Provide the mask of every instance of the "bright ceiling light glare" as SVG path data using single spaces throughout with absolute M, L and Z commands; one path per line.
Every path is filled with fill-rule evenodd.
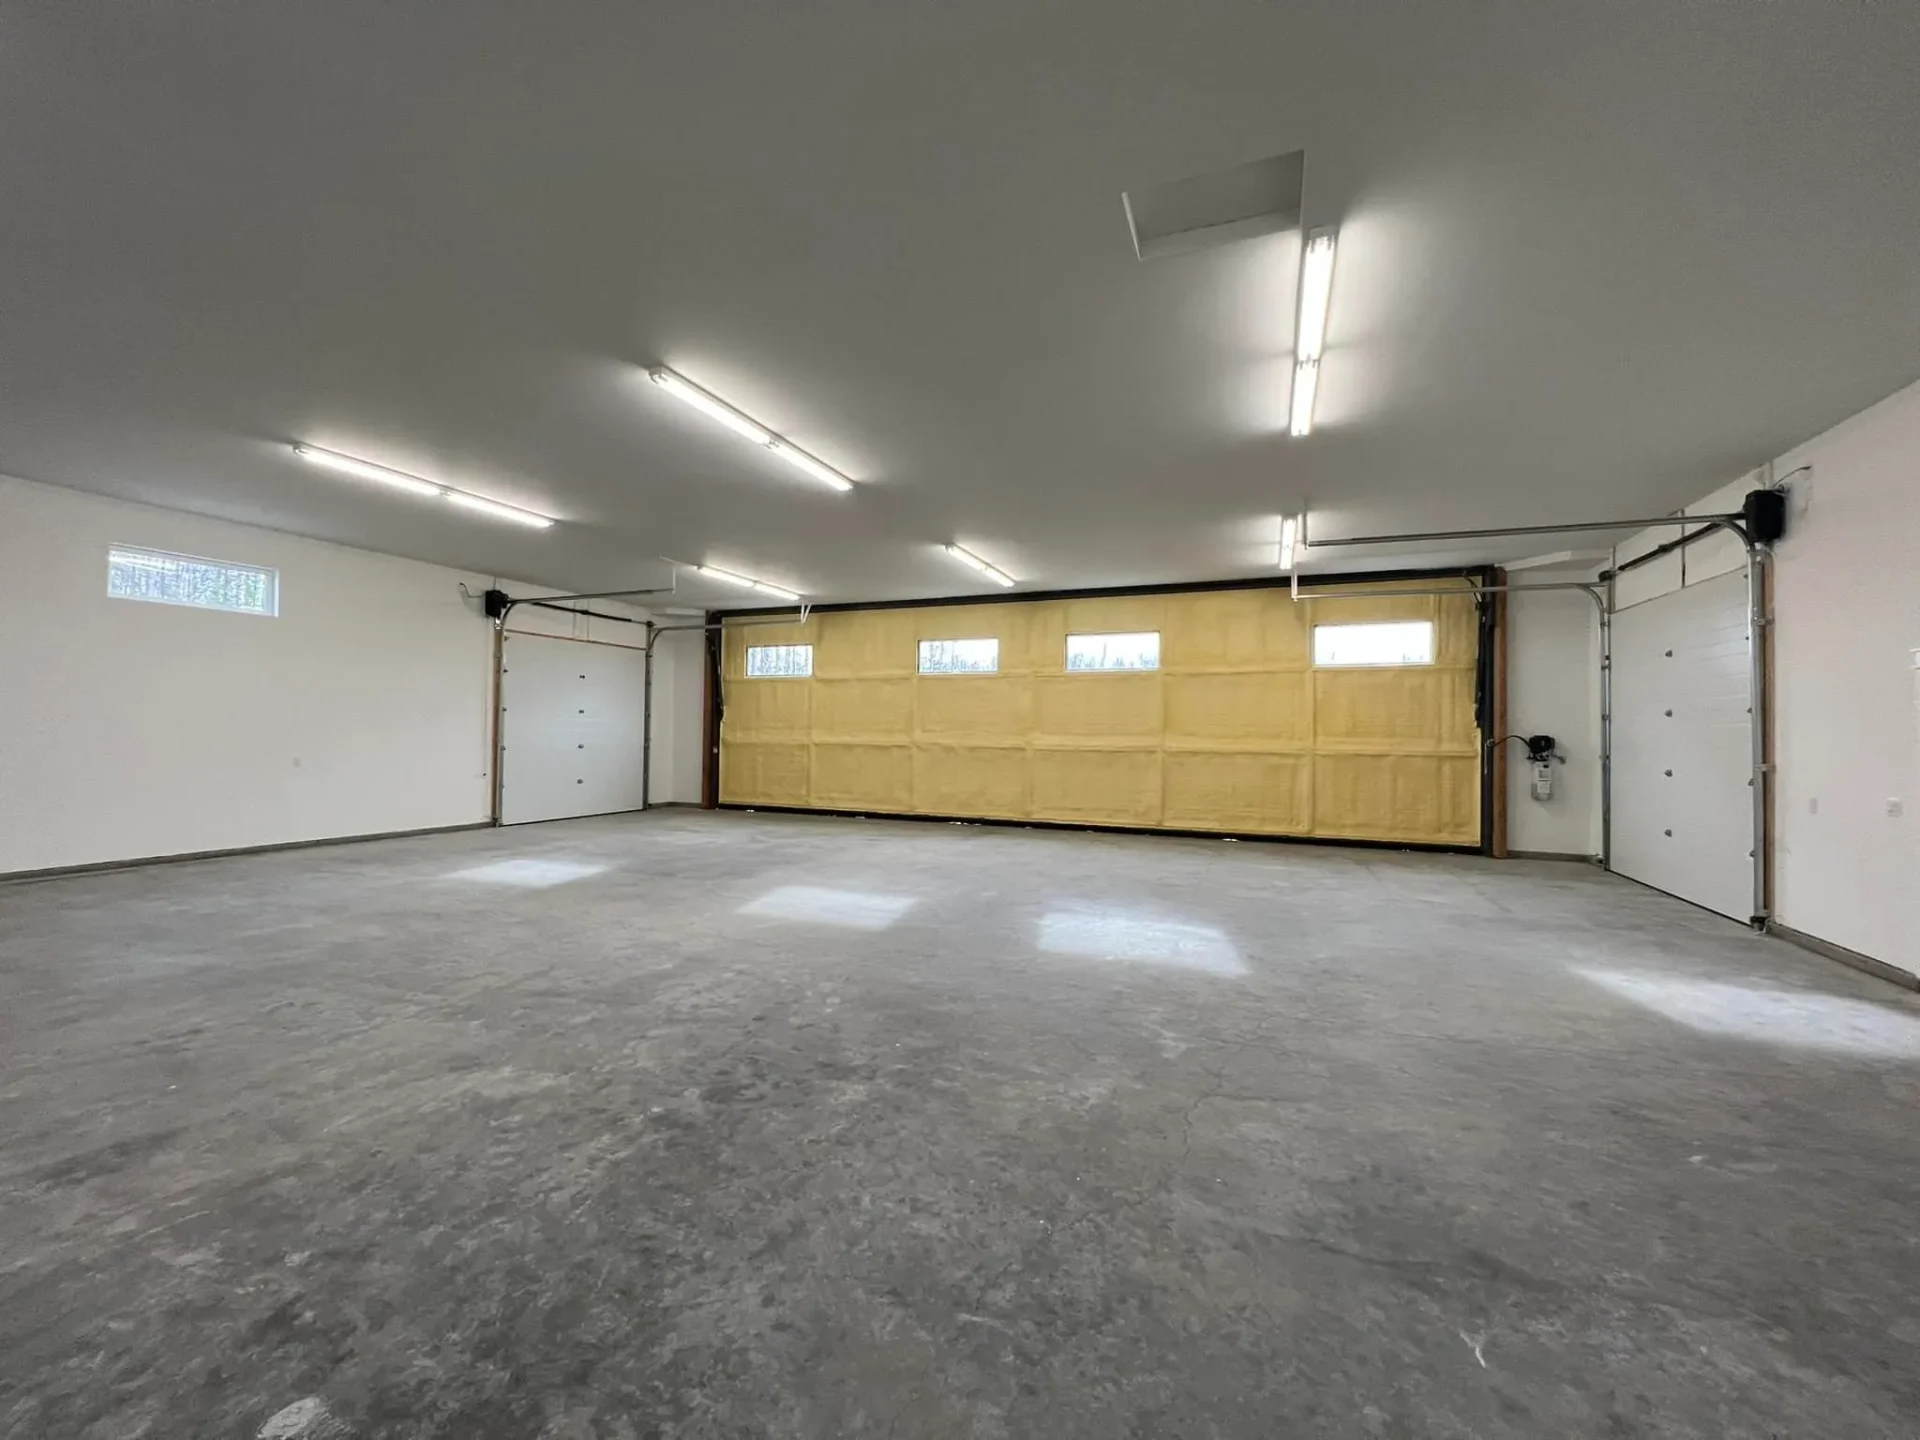
M 433 497 L 442 493 L 443 487 L 419 478 L 365 461 L 297 442 L 292 448 L 295 454 L 310 464 L 419 495 Z
M 1304 437 L 1311 431 L 1319 364 L 1317 360 L 1301 361 L 1296 367 L 1291 401 L 1290 432 L 1293 437 Z
M 1296 358 L 1317 360 L 1323 352 L 1330 300 L 1336 240 L 1331 232 L 1323 230 L 1310 239 L 1303 259 L 1296 350 Z
M 757 445 L 770 447 L 774 438 L 769 432 L 712 395 L 665 368 L 655 368 L 649 372 L 651 379 L 668 393 Z
M 1012 587 L 1016 582 L 1003 572 L 977 556 L 955 544 L 948 544 L 944 547 L 948 555 L 984 575 L 1002 587 Z
M 506 505 L 480 497 L 449 489 L 443 493 L 448 501 L 469 510 L 497 519 L 541 529 L 550 527 L 554 522 L 547 517 Z
M 657 367 L 648 371 L 652 380 L 670 393 L 758 446 L 770 450 L 811 478 L 839 492 L 847 492 L 854 488 L 851 480 L 805 451 L 769 431 L 716 397 L 664 367 Z
M 1278 554 L 1278 567 L 1282 572 L 1292 570 L 1295 564 L 1298 538 L 1298 519 L 1292 516 L 1282 518 Z
M 845 492 L 853 488 L 852 482 L 812 456 L 783 440 L 775 440 L 769 447 L 776 454 L 809 476 L 838 491 Z
M 1290 434 L 1302 438 L 1311 432 L 1320 360 L 1326 337 L 1336 245 L 1333 231 L 1323 229 L 1310 237 L 1302 258 L 1295 354 L 1296 362 L 1290 410 Z
M 694 567 L 696 573 L 708 578 L 749 589 L 790 602 L 797 602 L 802 598 L 798 593 L 716 567 L 700 565 Z
M 318 448 L 301 442 L 291 447 L 296 455 L 311 464 L 425 497 L 441 498 L 471 511 L 532 528 L 547 529 L 555 523 L 551 518 L 494 501 L 350 456 Z

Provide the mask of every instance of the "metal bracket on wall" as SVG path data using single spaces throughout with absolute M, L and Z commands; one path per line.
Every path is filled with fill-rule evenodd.
M 670 596 L 676 593 L 673 587 L 539 596 L 535 597 L 515 597 L 495 587 L 476 595 L 461 581 L 458 587 L 464 600 L 481 600 L 484 614 L 503 627 L 515 606 L 526 605 L 622 623 L 648 623 L 631 617 L 577 608 L 571 604 L 561 603 L 597 599 L 616 599 L 666 595 Z
M 1650 529 L 1668 526 L 1708 525 L 1743 521 L 1744 514 L 1717 514 L 1696 516 L 1664 516 L 1651 519 L 1637 519 L 1426 532 L 1303 540 L 1304 549 L 1433 542 L 1475 539 Z

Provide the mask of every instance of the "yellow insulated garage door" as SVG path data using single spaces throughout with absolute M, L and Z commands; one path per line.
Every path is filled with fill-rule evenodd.
M 1461 845 L 1480 843 L 1481 738 L 1475 722 L 1476 607 L 1463 581 L 1460 595 L 1293 599 L 1284 587 L 829 612 L 790 625 L 728 624 L 723 643 L 720 802 L 731 804 Z M 1158 636 L 1158 668 L 1070 670 L 1069 637 Z M 921 673 L 922 641 L 995 640 L 998 666 L 992 673 Z M 1364 653 L 1384 631 L 1329 630 L 1316 649 L 1315 628 L 1395 624 L 1394 637 L 1414 637 L 1412 658 Z M 750 676 L 749 650 L 784 645 L 810 648 L 758 656 L 754 668 L 811 669 L 807 675 Z M 1107 647 L 1138 662 L 1149 647 L 1138 640 Z M 1078 651 L 1099 653 L 1102 642 L 1079 639 Z

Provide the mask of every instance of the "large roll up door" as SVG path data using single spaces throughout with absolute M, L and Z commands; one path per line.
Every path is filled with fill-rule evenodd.
M 1463 581 L 1458 595 L 1296 600 L 1280 587 L 826 612 L 792 625 L 728 625 L 722 651 L 721 803 L 1476 846 L 1480 840 L 1482 741 L 1476 722 L 1477 608 Z M 1315 664 L 1314 627 L 1396 622 L 1431 625 L 1430 662 L 1356 666 Z M 1068 670 L 1069 636 L 1158 635 L 1158 668 L 1115 671 Z M 921 674 L 921 641 L 993 639 L 998 669 L 992 674 Z M 750 677 L 750 648 L 807 645 L 810 675 Z
M 1612 806 L 1612 867 L 1616 872 L 1732 918 L 1748 921 L 1754 909 L 1752 747 L 1747 575 L 1742 570 L 1689 585 L 1621 610 L 1612 621 L 1613 713 Z

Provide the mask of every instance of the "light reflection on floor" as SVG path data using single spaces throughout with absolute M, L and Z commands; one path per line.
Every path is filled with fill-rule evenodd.
M 1108 907 L 1083 906 L 1047 913 L 1040 922 L 1038 945 L 1043 951 L 1095 959 L 1154 965 L 1237 978 L 1248 973 L 1248 968 L 1225 933 L 1213 927 L 1170 920 L 1154 915 Z
M 1805 991 L 1775 989 L 1642 972 L 1579 968 L 1576 972 L 1592 982 L 1695 1031 L 1789 1046 L 1881 1058 L 1920 1058 L 1920 1017 L 1866 1001 Z
M 874 931 L 887 929 L 918 902 L 917 897 L 806 886 L 785 886 L 774 889 L 741 907 L 738 913 L 806 923 L 818 923 Z
M 547 888 L 606 872 L 611 867 L 606 864 L 521 858 L 498 861 L 454 872 L 444 878 L 500 884 L 524 888 Z

